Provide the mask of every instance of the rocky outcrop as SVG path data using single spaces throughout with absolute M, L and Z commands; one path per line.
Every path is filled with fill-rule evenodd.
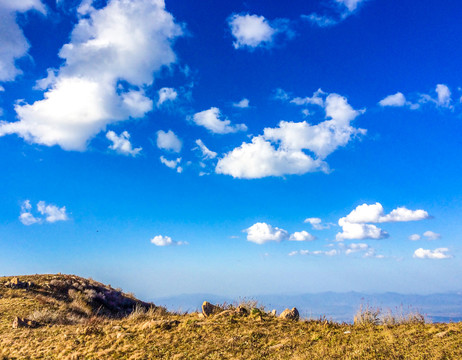
M 236 308 L 235 312 L 239 315 L 243 315 L 244 316 L 248 315 L 249 312 L 248 311 L 244 306 L 240 305 Z
M 22 282 L 18 277 L 14 277 L 9 281 L 8 281 L 3 285 L 6 287 L 14 289 L 28 289 L 34 287 L 34 283 L 30 282 L 32 281 Z
M 279 318 L 289 320 L 298 321 L 299 319 L 299 313 L 298 311 L 295 307 L 290 310 L 289 309 L 285 309 L 279 316 Z
M 206 301 L 204 301 L 202 305 L 202 314 L 206 317 L 208 317 L 217 313 L 221 312 L 222 310 L 221 308 Z
M 35 321 L 29 319 L 17 317 L 15 317 L 15 318 L 12 325 L 13 329 L 22 328 L 35 328 L 39 326 L 39 325 L 40 324 Z

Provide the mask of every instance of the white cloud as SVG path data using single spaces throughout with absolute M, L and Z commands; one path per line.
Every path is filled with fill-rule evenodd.
M 383 107 L 387 106 L 400 107 L 401 107 L 407 104 L 405 96 L 400 92 L 395 93 L 397 94 L 391 95 L 390 95 L 379 101 L 379 105 Z
M 259 136 L 253 138 L 251 143 L 244 143 L 239 147 L 235 148 L 218 161 L 215 171 L 219 174 L 231 175 L 235 178 L 241 178 L 250 179 L 261 178 L 269 176 L 282 176 L 288 174 L 304 174 L 308 172 L 321 171 L 327 171 L 328 167 L 326 163 L 318 159 L 314 159 L 306 154 L 302 151 L 287 150 L 282 148 L 275 149 L 269 141 L 265 141 L 263 137 Z
M 247 98 L 243 98 L 243 99 L 236 103 L 233 103 L 233 106 L 239 108 L 248 108 L 249 106 L 249 100 Z
M 341 146 L 345 146 L 350 141 L 353 136 L 360 134 L 365 134 L 367 130 L 353 128 L 350 124 L 361 112 L 353 109 L 348 103 L 346 98 L 336 94 L 329 94 L 320 104 L 324 106 L 327 120 L 316 125 L 312 125 L 305 121 L 296 123 L 294 122 L 280 121 L 278 128 L 264 128 L 264 138 L 280 144 L 282 148 L 287 149 L 299 150 L 306 149 L 311 151 L 318 157 L 323 159 Z
M 184 245 L 188 245 L 188 243 L 187 242 L 177 241 L 173 241 L 171 237 L 167 236 L 158 235 L 151 239 L 151 243 L 157 246 L 167 246 L 178 245 L 176 246 Z
M 107 139 L 109 139 L 113 144 L 109 146 L 109 148 L 121 154 L 126 155 L 136 156 L 142 149 L 141 147 L 133 149 L 132 145 L 130 141 L 130 135 L 127 131 L 123 131 L 119 136 L 113 131 L 108 131 L 106 134 Z
M 288 254 L 289 256 L 302 255 L 317 255 L 334 256 L 338 254 L 338 250 L 334 249 L 327 251 L 318 250 L 314 251 L 304 250 L 297 251 L 293 251 Z
M 280 88 L 278 88 L 274 91 L 274 96 L 272 97 L 276 100 L 286 101 L 290 100 L 290 95 L 284 90 Z
M 430 94 L 420 94 L 420 98 L 417 99 L 414 103 L 406 100 L 406 98 L 400 91 L 393 95 L 390 95 L 379 101 L 379 105 L 383 107 L 388 106 L 403 107 L 407 107 L 412 110 L 415 110 L 420 108 L 422 104 L 432 104 L 437 107 L 444 108 L 453 109 L 451 94 L 451 92 L 448 86 L 444 84 L 437 84 L 435 90 L 436 94 L 436 98 L 431 96 Z
M 322 252 L 325 254 L 323 255 L 330 256 L 334 256 L 338 254 L 338 251 L 336 249 L 332 249 L 332 250 Z
M 364 243 L 353 243 L 346 246 L 345 254 L 348 255 L 355 253 L 363 253 L 363 257 L 366 258 L 384 258 L 384 256 L 382 255 L 377 255 L 375 249 Z
M 234 49 L 244 48 L 248 48 L 252 49 L 261 46 L 269 47 L 273 44 L 274 36 L 281 30 L 276 27 L 273 27 L 265 17 L 256 15 L 244 14 L 246 15 L 241 15 L 233 14 L 228 20 L 228 24 L 231 30 L 231 32 L 235 40 L 233 43 Z
M 374 223 L 397 222 L 417 221 L 427 219 L 430 217 L 427 211 L 421 210 L 410 210 L 405 207 L 399 207 L 393 210 L 388 214 L 384 213 L 383 206 L 378 202 L 375 204 L 369 205 L 367 204 L 359 205 L 344 218 L 348 223 Z
M 231 125 L 231 121 L 227 119 L 221 120 L 222 115 L 219 109 L 215 107 L 197 113 L 193 115 L 192 119 L 197 125 L 202 126 L 209 130 L 210 132 L 220 134 L 234 133 L 240 131 L 246 131 L 248 127 L 244 124 Z
M 369 250 L 369 245 L 364 243 L 353 243 L 348 245 L 346 250 L 345 253 L 347 255 L 358 252 L 365 251 Z
M 372 224 L 350 223 L 344 220 L 346 218 L 342 218 L 339 220 L 339 224 L 342 228 L 342 233 L 337 233 L 336 238 L 337 241 L 350 240 L 379 239 L 381 239 L 389 237 L 389 234 L 385 231 Z
M 335 0 L 337 3 L 342 4 L 346 7 L 349 12 L 351 12 L 355 11 L 360 3 L 367 0 Z
M 280 242 L 285 240 L 292 241 L 312 241 L 316 239 L 314 236 L 306 231 L 295 232 L 291 234 L 285 230 L 277 227 L 274 227 L 269 224 L 263 222 L 259 222 L 244 230 L 247 234 L 247 240 L 259 244 L 263 244 L 271 241 Z
M 260 178 L 268 176 L 282 176 L 288 174 L 302 174 L 315 171 L 327 171 L 328 165 L 322 160 L 339 147 L 344 146 L 356 135 L 365 134 L 367 130 L 354 128 L 349 124 L 362 112 L 353 109 L 348 103 L 347 99 L 337 94 L 329 94 L 322 102 L 327 120 L 316 125 L 312 125 L 305 121 L 296 123 L 282 120 L 277 128 L 265 128 L 263 135 L 254 137 L 251 143 L 245 143 L 224 155 L 219 161 L 215 172 L 230 175 L 237 178 Z M 316 159 L 306 154 L 303 150 L 308 150 L 315 154 Z M 273 144 L 279 145 L 276 149 Z M 318 95 L 323 93 L 319 90 Z M 319 101 L 314 102 L 319 105 Z
M 164 0 L 138 0 L 134 1 L 112 0 L 102 9 L 94 9 L 89 2 L 84 2 L 79 9 L 80 19 L 72 32 L 70 42 L 62 47 L 59 53 L 64 62 L 54 79 L 50 79 L 44 99 L 31 104 L 18 103 L 15 107 L 19 121 L 11 123 L 2 122 L 0 126 L 0 135 L 15 133 L 27 141 L 49 146 L 58 145 L 67 150 L 85 150 L 88 141 L 99 132 L 105 129 L 108 124 L 125 120 L 131 117 L 142 117 L 153 108 L 152 101 L 145 96 L 143 89 L 154 81 L 154 73 L 176 61 L 176 57 L 171 47 L 173 40 L 182 34 L 181 27 L 176 24 L 171 14 L 166 11 Z M 124 80 L 128 85 L 122 86 Z
M 197 139 L 196 142 L 196 143 L 201 151 L 203 159 L 212 159 L 216 158 L 217 154 L 217 153 L 212 151 L 208 149 L 201 139 Z
M 304 223 L 308 223 L 316 230 L 322 230 L 330 228 L 330 226 L 333 224 L 322 224 L 322 220 L 319 218 L 314 217 L 312 218 L 306 218 L 304 221 Z
M 180 163 L 182 159 L 183 158 L 178 158 L 174 160 L 167 160 L 164 156 L 160 156 L 160 160 L 163 164 L 172 169 L 176 169 L 178 173 L 181 173 L 183 170 L 183 168 L 177 165 L 181 164 Z
M 409 240 L 413 241 L 417 241 L 421 239 L 421 236 L 418 234 L 413 234 L 409 236 Z
M 159 149 L 168 150 L 178 153 L 181 151 L 182 146 L 182 142 L 176 135 L 173 131 L 169 130 L 167 132 L 160 130 L 157 133 L 157 145 Z
M 279 242 L 288 238 L 290 234 L 285 230 L 281 229 L 262 222 L 258 222 L 243 231 L 247 233 L 247 240 L 254 243 L 259 244 L 263 244 L 272 241 Z
M 306 98 L 296 97 L 289 101 L 297 105 L 308 105 L 308 104 L 321 106 L 322 108 L 324 105 L 324 99 L 321 97 L 326 93 L 321 90 L 323 89 L 318 89 L 318 90 L 314 92 L 312 97 L 304 97 Z
M 290 235 L 289 240 L 292 241 L 312 241 L 316 239 L 314 236 L 306 231 L 302 231 L 298 232 L 294 232 L 294 233 Z
M 451 92 L 448 87 L 447 85 L 441 84 L 437 84 L 435 91 L 436 91 L 437 95 L 437 103 L 439 106 L 446 107 L 450 107 L 451 97 Z
M 51 204 L 47 204 L 43 201 L 39 201 L 37 204 L 37 211 L 40 215 L 36 216 L 32 214 L 32 206 L 29 199 L 23 202 L 21 207 L 21 211 L 19 219 L 25 225 L 32 225 L 32 224 L 45 222 L 52 223 L 59 221 L 65 221 L 69 219 L 66 211 L 66 207 L 62 207 L 60 208 L 55 205 Z
M 332 18 L 328 16 L 324 16 L 314 13 L 313 13 L 309 15 L 302 15 L 302 19 L 303 18 L 311 22 L 320 27 L 327 27 L 332 26 L 338 24 L 339 21 Z
M 30 0 L 12 1 L 4 0 L 0 2 L 0 52 L 0 81 L 13 81 L 18 75 L 22 74 L 22 70 L 16 67 L 15 62 L 18 59 L 27 55 L 30 46 L 16 20 L 17 13 L 35 10 L 45 14 L 45 8 L 40 0 Z
M 21 206 L 21 212 L 19 218 L 22 223 L 27 226 L 37 223 L 41 222 L 41 219 L 34 216 L 31 212 L 32 207 L 30 203 L 30 200 L 25 200 Z
M 432 231 L 427 231 L 423 233 L 423 236 L 427 238 L 429 240 L 436 240 L 441 238 L 441 235 Z
M 19 218 L 22 223 L 27 226 L 37 223 L 40 223 L 42 219 L 34 217 L 31 213 L 27 212 L 23 212 L 25 213 L 21 213 Z
M 339 241 L 346 239 L 380 239 L 388 237 L 388 233 L 374 225 L 366 223 L 406 222 L 411 221 L 417 221 L 430 218 L 429 214 L 423 210 L 410 210 L 404 207 L 399 207 L 393 210 L 388 214 L 384 214 L 384 209 L 380 203 L 370 205 L 366 204 L 358 206 L 345 217 L 340 218 L 338 223 L 342 228 L 342 232 L 336 235 L 336 239 Z
M 438 248 L 434 250 L 420 248 L 416 250 L 415 251 L 413 256 L 414 258 L 427 259 L 444 259 L 451 258 L 452 256 L 448 254 L 449 250 L 448 248 Z
M 68 220 L 68 217 L 66 213 L 66 207 L 63 207 L 59 208 L 55 205 L 50 204 L 48 205 L 43 201 L 39 201 L 37 205 L 38 212 L 45 216 L 45 220 L 48 222 L 53 223 L 59 221 L 64 221 Z
M 335 25 L 339 23 L 344 20 L 357 10 L 358 6 L 367 0 L 331 0 L 332 5 L 329 7 L 333 8 L 336 13 L 334 16 L 318 15 L 320 14 L 313 13 L 309 15 L 302 15 L 302 19 L 303 18 L 307 20 L 320 27 L 326 27 Z
M 157 107 L 159 107 L 164 103 L 167 101 L 173 102 L 177 97 L 178 94 L 177 94 L 176 90 L 172 88 L 164 87 L 165 88 L 161 88 L 158 92 L 158 96 L 159 98 L 157 103 Z

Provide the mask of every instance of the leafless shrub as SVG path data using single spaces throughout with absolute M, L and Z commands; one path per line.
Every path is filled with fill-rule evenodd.
M 83 322 L 84 318 L 73 313 L 68 311 L 62 310 L 58 310 L 43 309 L 34 311 L 32 314 L 28 315 L 30 319 L 43 324 L 56 324 L 65 325 L 78 324 Z
M 139 304 L 136 304 L 133 310 L 128 317 L 129 320 L 141 320 L 150 319 L 167 315 L 168 314 L 167 310 L 163 307 L 152 306 L 148 308 Z
M 361 304 L 360 308 L 354 317 L 354 324 L 362 326 L 379 325 L 381 321 L 380 318 L 380 308 L 374 309 L 368 305 L 363 305 Z

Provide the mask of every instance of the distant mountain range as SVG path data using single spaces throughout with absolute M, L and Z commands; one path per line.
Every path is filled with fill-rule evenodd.
M 417 312 L 425 316 L 426 320 L 430 322 L 455 322 L 462 321 L 462 293 L 444 293 L 425 295 L 403 294 L 395 293 L 369 294 L 354 292 L 340 293 L 330 292 L 313 294 L 287 295 L 259 295 L 245 298 L 249 300 L 256 300 L 268 310 L 276 309 L 279 313 L 286 308 L 297 307 L 302 317 L 316 319 L 323 317 L 339 322 L 351 323 L 360 306 L 368 306 L 374 309 L 379 308 L 385 313 L 389 311 L 396 315 Z M 166 306 L 170 311 L 189 312 L 198 311 L 205 300 L 217 304 L 229 303 L 228 304 L 238 303 L 243 299 L 206 294 L 185 294 L 177 296 L 149 299 L 157 305 Z

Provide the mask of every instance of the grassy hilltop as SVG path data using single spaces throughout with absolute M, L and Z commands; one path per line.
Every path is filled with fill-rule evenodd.
M 249 359 L 462 359 L 462 323 L 426 324 L 417 315 L 398 319 L 388 316 L 381 319 L 378 314 L 366 309 L 355 325 L 334 323 L 324 319 L 292 321 L 278 318 L 269 313 L 250 304 L 244 304 L 248 312 L 238 313 L 233 306 L 223 306 L 223 311 L 207 317 L 197 313 L 187 314 L 168 313 L 164 308 L 138 300 L 131 295 L 89 279 L 84 279 L 76 276 L 59 274 L 12 277 L 0 277 L 0 359 Z M 19 328 L 13 328 L 13 323 L 19 321 Z

